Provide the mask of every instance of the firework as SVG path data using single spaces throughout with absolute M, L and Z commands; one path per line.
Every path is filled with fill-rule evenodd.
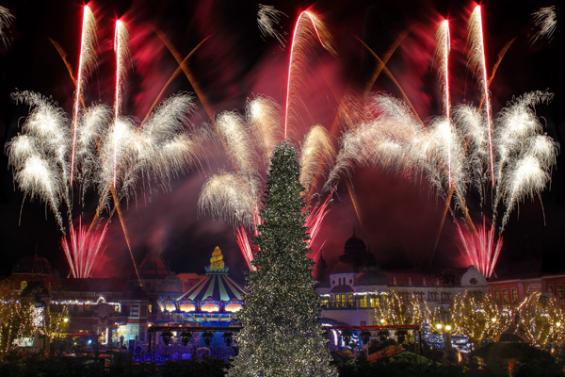
M 447 144 L 445 148 L 447 149 L 448 171 L 448 183 L 451 188 L 452 182 L 452 166 L 451 155 L 452 143 L 451 116 L 450 83 L 449 66 L 450 42 L 450 36 L 449 21 L 444 19 L 441 23 L 437 33 L 437 44 L 440 81 L 443 89 L 443 101 L 445 120 L 446 118 L 445 132 L 448 134 L 446 140 Z
M 495 207 L 500 201 L 504 202 L 505 210 L 502 216 L 501 228 L 503 229 L 516 205 L 525 198 L 541 191 L 548 185 L 550 178 L 550 169 L 555 164 L 558 148 L 556 143 L 550 138 L 542 133 L 543 127 L 539 119 L 535 114 L 533 109 L 537 104 L 549 101 L 552 96 L 545 92 L 531 92 L 520 97 L 500 112 L 499 127 L 496 137 L 498 158 L 497 169 L 499 182 L 496 192 Z
M 242 224 L 246 226 L 251 226 L 254 222 L 254 215 L 258 198 L 252 184 L 248 180 L 241 176 L 229 173 L 215 175 L 208 179 L 202 188 L 198 202 L 198 206 L 203 213 L 207 213 L 225 220 L 236 225 Z
M 287 138 L 290 114 L 293 105 L 297 82 L 296 76 L 300 66 L 304 60 L 312 40 L 316 41 L 325 49 L 331 53 L 336 53 L 331 43 L 331 38 L 329 33 L 325 26 L 317 14 L 310 10 L 305 10 L 300 13 L 297 19 L 294 27 L 290 44 L 290 49 L 288 65 L 284 114 L 284 138 Z
M 126 72 L 125 60 L 127 55 L 127 43 L 128 35 L 127 30 L 123 21 L 117 18 L 115 25 L 114 42 L 115 67 L 114 123 L 117 123 L 115 129 L 119 131 L 114 133 L 113 144 L 113 148 L 112 183 L 114 188 L 116 188 L 118 157 L 118 149 L 121 147 L 120 142 L 125 142 L 127 140 L 121 140 L 120 136 L 128 138 L 125 122 L 119 120 L 123 99 L 123 91 Z
M 257 21 L 258 27 L 260 32 L 263 37 L 270 37 L 275 38 L 282 47 L 284 47 L 286 40 L 286 33 L 280 29 L 280 22 L 282 18 L 289 17 L 283 12 L 278 10 L 271 5 L 267 5 L 259 4 L 259 7 L 257 15 Z
M 272 153 L 276 145 L 280 140 L 280 116 L 278 107 L 274 101 L 264 97 L 257 97 L 247 103 L 247 107 L 246 116 L 252 127 L 252 130 L 259 145 L 265 162 L 269 165 Z
M 0 46 L 4 47 L 8 46 L 10 40 L 9 35 L 9 31 L 15 19 L 15 18 L 8 8 L 0 6 Z
M 532 19 L 534 26 L 534 30 L 530 38 L 531 45 L 537 43 L 539 40 L 544 39 L 550 41 L 553 37 L 553 35 L 557 27 L 557 13 L 555 4 L 547 7 L 542 7 L 538 10 L 532 14 Z
M 72 186 L 74 178 L 76 147 L 77 129 L 79 125 L 80 109 L 81 101 L 88 74 L 95 64 L 96 36 L 96 22 L 93 13 L 88 5 L 83 6 L 83 16 L 81 34 L 79 58 L 76 79 L 76 88 L 73 108 L 72 123 L 72 139 L 71 150 L 70 173 L 70 181 Z
M 482 9 L 480 5 L 476 5 L 469 20 L 470 61 L 478 73 L 483 91 L 482 95 L 484 99 L 486 122 L 488 145 L 489 167 L 492 187 L 496 184 L 494 155 L 493 148 L 493 139 L 492 110 L 488 85 L 488 78 L 486 58 L 486 50 L 483 30 Z
M 317 124 L 309 130 L 305 138 L 301 149 L 300 162 L 300 175 L 299 179 L 307 196 L 312 192 L 320 177 L 327 169 L 333 165 L 336 151 L 329 134 L 325 128 Z
M 256 246 L 252 243 L 244 226 L 237 226 L 234 231 L 235 235 L 236 244 L 240 250 L 244 260 L 247 266 L 250 271 L 254 271 L 256 269 L 252 263 L 254 259 L 254 255 L 256 251 Z
M 307 233 L 309 237 L 307 243 L 307 247 L 312 250 L 308 256 L 316 263 L 319 259 L 321 247 L 317 247 L 316 242 L 324 220 L 329 211 L 329 207 L 333 194 L 332 192 L 331 194 L 327 195 L 325 199 L 315 206 L 306 216 L 306 223 L 305 225 L 308 230 Z
M 77 228 L 71 226 L 68 236 L 64 236 L 61 242 L 62 247 L 70 267 L 72 276 L 76 278 L 87 278 L 92 276 L 92 269 L 94 269 L 98 254 L 102 251 L 104 242 L 108 227 L 108 223 L 104 224 L 100 229 L 90 230 L 82 225 L 82 220 L 80 217 Z
M 256 166 L 254 152 L 252 147 L 250 135 L 248 133 L 243 120 L 237 113 L 231 112 L 224 112 L 217 117 L 216 122 L 216 128 L 220 137 L 221 137 L 230 160 L 236 169 L 243 174 L 252 175 L 256 173 Z
M 501 252 L 503 244 L 503 240 L 497 236 L 496 230 L 492 226 L 487 226 L 485 217 L 483 219 L 482 225 L 475 228 L 475 230 L 467 231 L 462 224 L 456 223 L 457 230 L 459 241 L 469 260 L 469 264 L 474 266 L 487 278 L 491 277 Z

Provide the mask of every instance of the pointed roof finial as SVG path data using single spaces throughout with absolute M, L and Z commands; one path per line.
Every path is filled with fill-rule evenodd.
M 221 250 L 219 246 L 216 246 L 213 251 L 210 259 L 210 263 L 209 270 L 212 271 L 221 271 L 225 268 L 223 255 Z

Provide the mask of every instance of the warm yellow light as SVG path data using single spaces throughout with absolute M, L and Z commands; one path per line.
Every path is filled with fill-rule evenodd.
M 383 318 L 381 318 L 380 321 L 381 324 L 385 324 L 386 322 L 387 321 Z
M 443 328 L 443 324 L 439 323 L 438 323 L 435 325 L 436 329 L 441 330 Z
M 557 326 L 555 327 L 561 327 L 562 325 L 563 324 L 559 321 L 558 322 L 557 321 L 555 325 Z
M 68 323 L 69 322 L 69 318 L 68 317 L 64 317 L 63 320 L 64 323 Z
M 228 312 L 235 313 L 241 310 L 242 308 L 241 304 L 237 303 L 230 303 L 225 306 L 225 311 Z
M 496 317 L 492 317 L 491 319 L 491 323 L 492 321 L 493 323 L 496 322 L 497 318 L 496 320 Z
M 450 332 L 452 330 L 452 326 L 448 324 L 448 325 L 445 326 L 445 330 L 448 332 Z

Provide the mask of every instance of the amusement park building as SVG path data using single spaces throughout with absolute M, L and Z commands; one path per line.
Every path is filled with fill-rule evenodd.
M 395 290 L 400 296 L 416 297 L 426 303 L 431 309 L 438 306 L 449 307 L 455 295 L 466 290 L 485 291 L 488 287 L 488 281 L 473 267 L 462 269 L 455 269 L 435 274 L 412 271 L 383 271 L 376 264 L 373 257 L 362 240 L 354 235 L 345 242 L 344 252 L 339 261 L 329 272 L 325 271 L 326 267 L 324 261 L 319 262 L 321 266 L 318 272 L 320 282 L 317 289 L 321 297 L 322 307 L 322 317 L 329 322 L 358 326 L 378 324 L 375 318 L 375 309 L 377 305 L 379 296 Z
M 123 346 L 139 344 L 156 349 L 172 338 L 172 342 L 193 343 L 195 347 L 225 342 L 227 336 L 238 329 L 237 313 L 243 305 L 244 288 L 229 276 L 229 269 L 225 266 L 221 250 L 216 246 L 204 274 L 183 273 L 173 274 L 158 255 L 150 255 L 139 266 L 143 284 L 141 288 L 136 280 L 110 279 L 73 279 L 60 277 L 45 258 L 34 256 L 23 259 L 5 281 L 22 292 L 34 295 L 39 305 L 66 306 L 69 311 L 70 321 L 69 334 L 74 337 L 87 339 L 97 335 L 100 343 Z M 324 324 L 359 326 L 376 324 L 375 309 L 379 295 L 392 291 L 425 301 L 429 307 L 448 307 L 456 294 L 466 290 L 489 291 L 502 303 L 518 302 L 530 291 L 540 291 L 556 296 L 565 307 L 565 275 L 518 279 L 488 281 L 474 268 L 448 270 L 433 274 L 414 271 L 386 271 L 379 268 L 362 240 L 353 235 L 345 244 L 342 256 L 332 267 L 328 267 L 323 258 L 318 263 L 318 290 L 322 305 L 322 320 Z M 212 335 L 207 329 L 213 329 Z

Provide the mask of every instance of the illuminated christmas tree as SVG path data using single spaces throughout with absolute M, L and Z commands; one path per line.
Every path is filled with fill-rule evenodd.
M 301 196 L 302 188 L 299 182 L 299 170 L 295 149 L 286 142 L 277 147 L 274 153 L 267 183 L 265 207 L 261 214 L 264 222 L 259 227 L 259 235 L 256 241 L 260 249 L 253 263 L 258 269 L 249 274 L 247 281 L 248 294 L 245 298 L 245 304 L 239 316 L 243 327 L 237 339 L 240 349 L 229 372 L 230 377 L 337 377 L 336 369 L 330 365 L 330 357 L 319 321 L 320 307 L 319 297 L 314 289 L 315 283 L 311 276 L 312 263 L 306 256 L 309 251 L 306 242 L 307 238 Z

